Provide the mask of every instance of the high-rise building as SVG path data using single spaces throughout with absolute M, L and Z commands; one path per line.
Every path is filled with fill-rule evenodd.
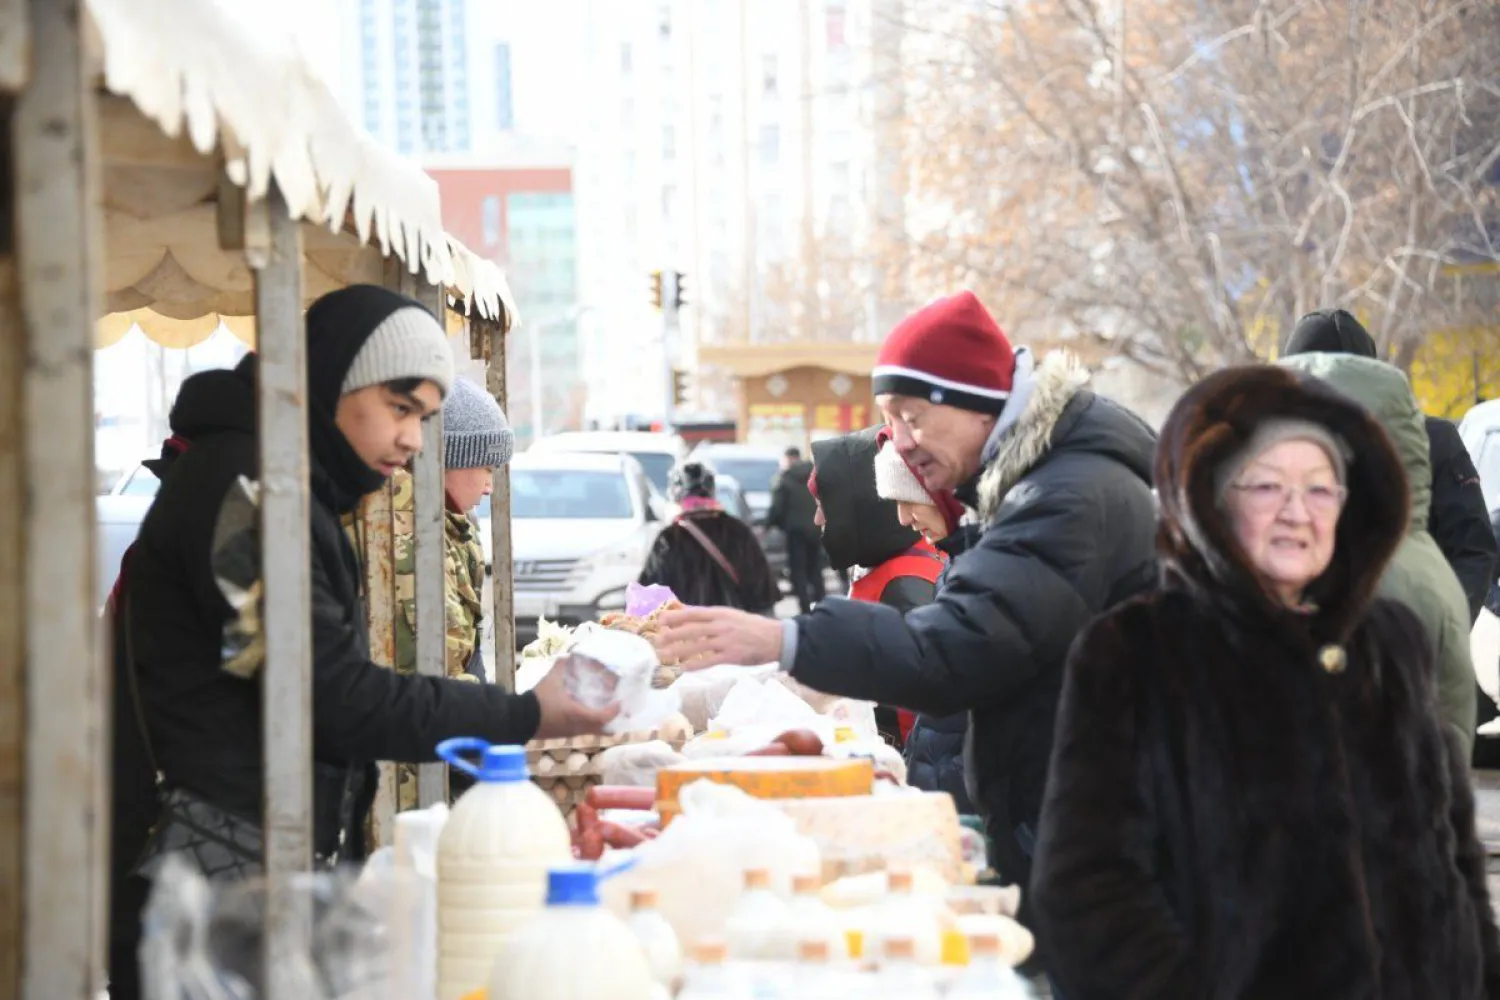
M 691 365 L 698 342 L 860 338 L 878 334 L 882 303 L 871 252 L 881 229 L 903 226 L 898 144 L 879 118 L 890 115 L 900 76 L 880 64 L 899 61 L 901 0 L 594 0 L 582 27 L 588 120 L 578 135 L 581 264 L 585 285 L 600 292 L 604 325 L 613 330 L 621 362 L 662 327 L 645 298 L 646 274 L 660 268 L 687 272 L 690 304 L 665 349 Z M 724 411 L 728 400 L 703 400 L 704 405 Z
M 585 387 L 581 369 L 577 220 L 568 150 L 539 143 L 529 148 L 513 149 L 508 157 L 428 159 L 427 170 L 439 185 L 446 229 L 476 252 L 505 269 L 522 322 L 507 344 L 508 416 L 523 444 L 560 429 L 578 428 L 584 420 Z
M 470 102 L 469 0 L 342 0 L 357 41 L 345 51 L 343 80 L 344 100 L 366 129 L 386 145 L 406 155 L 417 156 L 426 153 L 468 153 L 474 146 Z

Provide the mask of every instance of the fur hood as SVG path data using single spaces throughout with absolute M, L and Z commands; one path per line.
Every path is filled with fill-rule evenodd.
M 981 521 L 986 523 L 992 519 L 1010 489 L 1045 457 L 1054 443 L 1054 432 L 1066 408 L 1089 381 L 1089 371 L 1072 352 L 1061 350 L 1049 353 L 1036 368 L 1024 410 L 1011 428 L 1005 431 L 996 454 L 983 471 L 978 486 L 978 508 Z
M 1287 614 L 1255 578 L 1225 518 L 1214 486 L 1217 468 L 1243 448 L 1262 421 L 1276 417 L 1306 420 L 1326 428 L 1344 440 L 1353 456 L 1347 471 L 1349 499 L 1338 523 L 1331 566 L 1311 587 L 1309 595 L 1317 607 L 1310 630 L 1317 641 L 1342 643 L 1369 606 L 1386 566 L 1408 528 L 1409 501 L 1403 464 L 1385 431 L 1365 410 L 1325 384 L 1282 368 L 1261 365 L 1231 368 L 1215 373 L 1189 389 L 1171 411 L 1161 432 L 1154 471 L 1160 506 L 1158 550 L 1166 585 L 1185 589 L 1229 612 L 1278 619 Z

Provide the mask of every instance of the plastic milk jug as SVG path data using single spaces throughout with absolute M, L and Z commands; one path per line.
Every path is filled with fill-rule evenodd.
M 571 840 L 566 822 L 548 795 L 530 781 L 525 752 L 522 746 L 493 746 L 479 739 L 453 739 L 438 746 L 438 756 L 477 780 L 457 801 L 439 838 L 437 861 L 437 1000 L 458 1000 L 487 983 L 497 955 L 513 932 L 535 919 L 546 899 L 548 869 L 572 862 Z M 463 755 L 479 754 L 477 766 Z

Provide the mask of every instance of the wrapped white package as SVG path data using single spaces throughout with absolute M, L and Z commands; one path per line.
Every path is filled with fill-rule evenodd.
M 807 703 L 782 684 L 751 678 L 742 678 L 730 690 L 716 714 L 710 721 L 709 728 L 735 733 L 743 728 L 770 728 L 772 736 L 789 729 L 808 728 L 818 732 L 825 743 L 832 742 L 833 725 Z
M 606 749 L 599 755 L 598 764 L 604 785 L 644 786 L 654 787 L 657 773 L 660 769 L 685 761 L 686 757 L 661 740 L 653 740 L 645 743 L 624 744 Z
M 657 654 L 649 640 L 625 631 L 601 628 L 579 636 L 562 660 L 565 685 L 574 698 L 590 708 L 602 708 L 617 701 L 621 712 L 605 726 L 605 733 L 616 734 L 653 729 L 679 711 L 680 695 L 670 687 L 658 690 L 651 687 L 653 674 L 659 665 Z

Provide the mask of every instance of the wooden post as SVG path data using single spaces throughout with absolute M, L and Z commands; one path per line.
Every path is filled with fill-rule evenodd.
M 356 513 L 359 541 L 358 549 L 365 576 L 367 626 L 372 661 L 388 669 L 393 669 L 395 664 L 395 621 L 396 607 L 393 534 L 394 530 L 393 488 L 389 480 L 381 489 L 363 499 Z M 379 765 L 379 781 L 367 828 L 367 853 L 392 844 L 394 839 L 394 816 L 397 809 L 397 774 L 395 764 L 383 760 Z
M 25 629 L 26 452 L 24 438 L 25 335 L 19 318 L 12 234 L 8 225 L 0 235 L 6 250 L 0 261 L 0 550 L 14 555 L 0 562 L 0 996 L 19 996 L 23 946 L 24 803 L 26 634 Z M 11 198 L 8 148 L 0 171 L 6 174 L 2 198 Z
M 414 564 L 416 591 L 416 662 L 419 675 L 446 676 L 446 624 L 445 606 L 446 570 L 444 556 L 446 510 L 444 480 L 442 414 L 440 410 L 430 418 L 423 430 L 423 448 L 413 462 Z M 418 768 L 418 804 L 421 809 L 447 800 L 447 765 L 440 763 L 423 763 Z M 441 287 L 428 285 L 412 276 L 413 287 L 408 291 L 433 313 L 441 324 L 445 306 L 445 293 Z
M 311 926 L 310 899 L 295 887 L 296 875 L 310 870 L 313 855 L 312 788 L 312 669 L 306 353 L 303 313 L 302 249 L 299 223 L 290 218 L 283 196 L 273 184 L 261 209 L 269 230 L 269 254 L 253 254 L 259 357 L 258 392 L 261 530 L 266 658 L 262 671 L 266 903 L 263 951 L 266 1000 L 299 1000 L 291 955 L 306 948 Z
M 20 324 L 0 326 L 7 379 L 0 386 L 14 421 L 19 395 L 19 437 L 5 446 L 12 465 L 19 465 L 20 510 L 0 514 L 18 548 L 10 549 L 0 575 L 17 574 L 6 589 L 13 598 L 0 613 L 0 650 L 21 649 L 24 691 L 23 868 L 18 893 L 24 921 L 20 987 L 0 983 L 0 994 L 31 1000 L 90 1000 L 101 986 L 104 946 L 108 828 L 105 708 L 110 689 L 101 653 L 95 573 L 92 347 L 98 310 L 100 185 L 94 93 L 84 49 L 82 4 L 76 0 L 29 0 L 32 81 L 16 98 L 9 135 Z
M 495 673 L 494 681 L 514 692 L 516 667 L 513 558 L 511 531 L 511 488 L 509 465 L 496 470 L 491 499 L 491 575 L 494 619 Z M 486 321 L 476 318 L 472 322 L 483 327 L 488 335 L 486 376 L 488 389 L 509 418 L 505 321 Z

